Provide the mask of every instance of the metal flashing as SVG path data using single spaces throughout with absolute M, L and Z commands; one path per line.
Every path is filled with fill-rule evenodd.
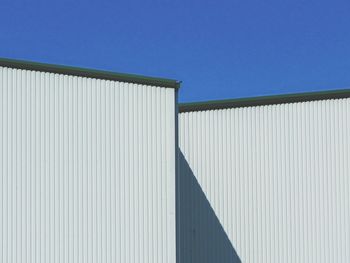
M 0 58 L 0 66 L 4 67 L 45 72 L 84 77 L 117 81 L 126 82 L 145 85 L 165 87 L 177 89 L 179 88 L 181 82 L 176 80 L 170 79 L 150 77 L 139 75 L 118 73 L 109 71 L 98 70 L 76 67 L 67 66 L 34 62 L 30 61 L 18 60 L 4 58 Z
M 183 112 L 200 111 L 233 108 L 259 106 L 278 104 L 292 103 L 301 102 L 323 100 L 331 99 L 350 98 L 350 89 L 343 89 L 341 90 L 333 90 L 314 92 L 303 93 L 289 94 L 280 95 L 266 96 L 255 97 L 234 99 L 224 100 L 217 100 L 200 102 L 190 103 L 181 103 L 179 106 L 179 113 Z

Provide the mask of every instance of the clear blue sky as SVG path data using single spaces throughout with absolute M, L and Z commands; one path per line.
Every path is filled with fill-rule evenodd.
M 183 81 L 180 100 L 184 102 L 309 91 L 346 88 L 350 88 L 350 1 L 328 0 L 263 0 L 230 0 L 195 0 L 91 1 L 72 0 L 48 1 L 32 1 L 0 0 L 0 57 L 12 58 L 109 70 L 126 73 L 132 73 L 178 79 Z

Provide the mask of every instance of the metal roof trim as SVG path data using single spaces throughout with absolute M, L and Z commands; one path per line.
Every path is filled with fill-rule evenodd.
M 29 61 L 9 59 L 7 58 L 0 58 L 0 66 L 4 67 L 36 71 L 45 72 L 68 75 L 76 76 L 99 79 L 111 80 L 145 85 L 154 86 L 164 87 L 178 89 L 180 86 L 181 82 L 176 80 L 170 79 L 151 77 L 141 75 L 129 74 L 118 73 L 110 71 L 98 70 L 76 67 L 61 65 L 41 63 Z
M 261 106 L 277 104 L 281 104 L 302 102 L 322 100 L 332 99 L 349 98 L 350 96 L 350 89 L 343 89 L 339 90 L 333 90 L 313 92 L 301 93 L 279 95 L 267 96 L 253 97 L 233 99 L 223 100 L 218 100 L 208 101 L 189 103 L 181 103 L 179 106 L 179 112 L 186 112 L 199 111 L 214 110 L 232 108 L 248 107 L 257 106 Z

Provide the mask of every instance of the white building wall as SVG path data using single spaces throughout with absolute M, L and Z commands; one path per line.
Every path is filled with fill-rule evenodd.
M 0 67 L 0 262 L 13 263 L 30 262 L 34 263 L 89 262 L 146 262 L 153 263 L 175 262 L 175 89 L 149 86 L 127 83 Z
M 180 162 L 180 187 L 179 230 L 181 262 L 256 262 L 276 263 L 315 262 L 349 262 L 350 254 L 350 98 L 309 102 L 205 111 L 181 113 L 179 119 L 179 138 L 181 151 Z

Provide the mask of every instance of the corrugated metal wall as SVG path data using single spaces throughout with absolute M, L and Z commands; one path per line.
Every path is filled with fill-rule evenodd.
M 0 262 L 8 263 L 17 262 L 75 262 L 151 262 L 175 262 L 175 89 L 164 88 L 30 71 L 0 67 Z
M 268 263 L 309 262 L 349 262 L 350 254 L 350 99 L 339 99 L 310 102 L 183 113 L 179 117 L 180 157 L 180 202 L 179 215 L 180 223 L 179 234 L 181 246 L 181 263 L 190 262 L 264 262 Z

